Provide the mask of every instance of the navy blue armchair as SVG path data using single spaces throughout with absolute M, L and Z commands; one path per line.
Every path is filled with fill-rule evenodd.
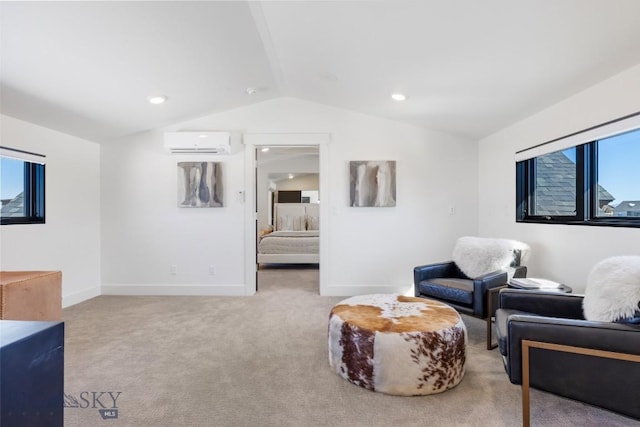
M 478 277 L 471 278 L 465 275 L 453 261 L 432 264 L 414 267 L 414 286 L 415 296 L 438 300 L 451 306 L 462 313 L 471 315 L 475 317 L 487 320 L 487 350 L 497 347 L 492 342 L 492 332 L 491 319 L 498 305 L 498 290 L 507 286 L 508 275 L 506 270 L 495 271 Z M 515 268 L 514 277 L 526 277 L 527 267 L 519 265 L 519 257 L 515 257 L 513 268 Z
M 583 295 L 509 289 L 499 291 L 499 308 L 496 312 L 496 333 L 505 369 L 512 384 L 523 384 L 523 397 L 525 388 L 531 387 L 607 409 L 640 420 L 640 335 L 640 324 L 593 321 L 585 320 L 583 312 Z M 525 425 L 528 420 L 528 399 L 523 407 Z

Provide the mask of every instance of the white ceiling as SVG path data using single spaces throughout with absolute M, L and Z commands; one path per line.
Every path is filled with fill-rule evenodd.
M 172 2 L 0 2 L 0 106 L 2 113 L 98 142 L 282 96 L 295 97 L 479 139 L 640 62 L 640 0 L 478 0 L 364 1 Z M 159 107 L 148 104 L 146 97 L 154 94 L 168 95 L 168 101 Z M 393 91 L 404 91 L 409 98 L 401 104 L 389 99 Z M 248 86 L 259 89 L 252 96 L 246 93 Z
M 307 165 L 311 163 L 318 165 L 319 159 L 319 148 L 316 146 L 272 146 L 267 152 L 257 148 L 257 168 L 266 167 L 269 171 L 269 164 L 286 162 L 286 164 L 294 166 L 297 162 Z M 280 173 L 278 172 L 268 172 L 268 178 L 277 183 L 278 182 L 289 179 L 289 172 Z M 312 174 L 311 173 L 292 172 L 295 177 L 300 177 Z

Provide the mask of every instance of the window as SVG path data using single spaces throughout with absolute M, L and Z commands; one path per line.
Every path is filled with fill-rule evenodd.
M 568 224 L 607 225 L 634 227 L 640 227 L 640 169 L 638 165 L 640 158 L 640 128 L 594 140 L 575 146 L 548 153 L 540 153 L 540 147 L 534 147 L 539 155 L 516 162 L 517 209 L 516 218 L 518 222 L 548 222 Z
M 39 160 L 40 156 L 0 147 L 0 198 L 1 202 L 0 213 L 1 224 L 18 224 L 45 223 L 44 211 L 45 205 L 45 165 Z M 29 161 L 33 155 L 36 161 Z
M 640 217 L 640 169 L 638 165 L 640 158 L 640 129 L 597 141 L 597 181 L 598 185 L 597 204 L 597 218 L 617 218 Z
M 533 159 L 533 170 L 534 182 L 532 198 L 532 214 L 539 216 L 574 216 L 576 212 L 576 185 L 577 169 L 575 160 L 576 156 L 576 148 L 546 154 Z

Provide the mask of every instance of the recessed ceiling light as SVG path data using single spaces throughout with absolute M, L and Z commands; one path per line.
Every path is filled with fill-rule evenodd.
M 249 87 L 245 90 L 247 94 L 252 95 L 259 91 L 258 90 L 258 89 L 253 87 Z
M 147 97 L 148 102 L 152 103 L 153 104 L 161 104 L 165 102 L 168 99 L 167 96 L 163 95 L 154 95 L 156 96 L 151 96 Z
M 397 101 L 402 101 L 406 100 L 406 96 L 404 94 L 400 93 L 393 93 L 391 96 L 391 98 Z
M 260 150 L 263 152 L 267 152 L 269 151 L 269 147 L 265 147 Z

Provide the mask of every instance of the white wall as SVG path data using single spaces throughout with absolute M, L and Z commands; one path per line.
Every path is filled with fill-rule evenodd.
M 100 291 L 100 166 L 99 161 L 100 149 L 98 144 L 6 116 L 0 114 L 2 145 L 46 155 L 46 207 L 46 224 L 8 225 L 0 226 L 0 270 L 61 270 L 63 279 L 62 292 L 64 307 L 98 295 Z
M 306 191 L 319 191 L 319 178 L 318 173 L 295 177 L 291 179 L 282 180 L 276 183 L 276 190 L 279 191 L 299 191 L 297 190 Z
M 331 134 L 332 141 L 329 145 L 329 199 L 323 194 L 321 203 L 330 203 L 330 219 L 329 258 L 320 266 L 328 275 L 330 293 L 339 294 L 345 289 L 367 292 L 392 288 L 405 291 L 412 286 L 413 267 L 423 263 L 448 259 L 457 236 L 477 233 L 477 149 L 476 142 L 318 104 L 287 98 L 281 98 L 175 125 L 165 130 L 227 130 L 256 133 L 263 132 L 300 133 L 318 132 Z M 234 193 L 254 184 L 244 181 L 243 152 L 225 158 L 225 207 L 220 209 L 178 209 L 175 200 L 175 173 L 177 157 L 167 155 L 162 148 L 162 132 L 153 131 L 102 146 L 102 229 L 103 291 L 123 293 L 157 292 L 238 293 L 244 282 L 244 225 L 243 206 Z M 397 206 L 393 208 L 349 208 L 349 160 L 397 160 Z M 216 276 L 208 276 L 208 265 L 216 264 Z M 170 275 L 170 265 L 177 265 L 177 275 Z M 449 207 L 456 207 L 456 215 L 449 215 Z
M 606 257 L 625 254 L 640 254 L 640 229 L 567 225 L 527 224 L 515 222 L 515 152 L 607 121 L 640 111 L 640 64 L 568 99 L 480 141 L 479 146 L 479 231 L 481 235 L 514 238 L 529 243 L 533 250 L 528 264 L 530 277 L 544 277 L 565 283 L 579 293 L 584 291 L 588 273 L 595 263 Z
M 203 155 L 170 155 L 163 148 L 163 132 L 153 131 L 105 144 L 101 146 L 103 211 L 102 230 L 103 294 L 244 294 L 243 234 L 244 216 L 243 205 L 236 194 L 243 184 L 243 153 L 227 156 Z M 177 208 L 177 162 L 194 160 L 223 161 L 223 208 Z M 173 265 L 177 269 L 174 275 L 171 270 Z

